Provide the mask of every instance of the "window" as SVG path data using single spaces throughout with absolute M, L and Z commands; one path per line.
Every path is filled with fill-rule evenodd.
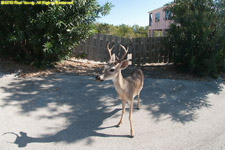
M 152 14 L 149 14 L 149 26 L 152 26 Z
M 171 11 L 167 10 L 165 12 L 165 20 L 170 20 L 171 18 Z
M 160 20 L 160 13 L 156 13 L 155 16 L 155 22 L 159 22 Z

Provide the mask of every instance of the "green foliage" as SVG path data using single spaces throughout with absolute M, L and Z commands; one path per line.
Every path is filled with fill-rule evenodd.
M 85 39 L 92 33 L 94 28 L 93 24 L 97 18 L 98 18 L 102 15 L 107 15 L 109 12 L 111 7 L 111 3 L 107 3 L 103 6 L 101 6 L 94 0 L 74 0 L 74 5 L 33 5 L 35 6 L 27 5 L 8 5 L 0 6 L 0 50 L 0 54 L 3 55 L 15 58 L 15 60 L 22 61 L 38 66 L 42 66 L 49 65 L 53 62 L 68 58 L 72 52 L 75 45 L 77 45 L 80 41 Z
M 116 26 L 104 23 L 96 23 L 95 26 L 95 32 L 97 33 L 108 34 L 121 37 L 134 37 L 132 38 L 139 37 L 147 37 L 148 30 L 148 26 L 144 27 L 143 27 L 136 25 L 130 26 L 123 24 L 122 24 L 118 26 Z
M 167 34 L 167 39 L 166 46 L 170 48 L 170 49 L 174 55 L 173 61 L 178 69 L 184 71 L 202 76 L 208 75 L 216 77 L 219 72 L 224 71 L 225 65 L 225 10 L 224 12 L 225 4 L 224 0 L 217 1 L 209 0 L 176 0 L 176 3 L 170 6 L 169 8 L 173 14 L 172 19 L 173 24 L 171 26 Z

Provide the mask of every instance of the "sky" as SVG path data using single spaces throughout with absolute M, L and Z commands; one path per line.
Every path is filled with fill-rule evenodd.
M 148 12 L 152 10 L 156 9 L 163 6 L 165 4 L 169 2 L 171 2 L 174 0 L 97 0 L 100 5 L 102 5 L 106 3 L 107 1 L 112 3 L 114 6 L 111 10 L 109 15 L 103 17 L 97 20 L 97 22 L 104 23 L 112 24 L 115 25 L 119 25 L 124 24 L 132 26 L 132 25 L 136 24 L 140 26 L 147 26 L 149 23 L 149 17 Z

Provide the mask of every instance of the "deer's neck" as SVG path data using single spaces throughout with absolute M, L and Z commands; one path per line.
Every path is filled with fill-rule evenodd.
M 122 75 L 121 71 L 119 71 L 119 72 L 113 81 L 114 85 L 115 88 L 118 94 L 120 94 L 124 93 L 125 85 L 125 80 Z

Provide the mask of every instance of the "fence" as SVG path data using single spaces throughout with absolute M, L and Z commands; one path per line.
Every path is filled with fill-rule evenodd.
M 123 55 L 123 51 L 120 47 L 119 44 L 121 44 L 125 46 L 125 47 L 129 47 L 129 53 L 132 54 L 132 64 L 142 65 L 148 63 L 159 63 L 163 62 L 166 63 L 170 62 L 170 55 L 169 51 L 165 49 L 165 47 L 162 43 L 162 39 L 161 37 L 147 38 L 123 38 L 115 36 L 109 35 L 99 34 L 95 34 L 97 35 L 92 35 L 87 41 L 80 44 L 74 51 L 75 56 L 79 56 L 83 54 L 87 55 L 88 60 L 103 61 L 107 61 L 109 57 L 108 54 L 106 47 L 108 41 L 109 42 L 111 43 L 110 46 L 115 45 L 115 46 L 112 52 L 113 53 L 117 56 L 119 56 Z

